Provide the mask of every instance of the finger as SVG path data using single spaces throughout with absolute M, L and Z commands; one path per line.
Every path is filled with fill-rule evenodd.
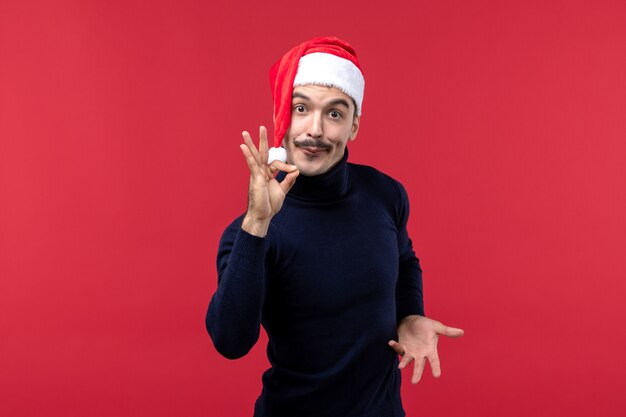
M 275 160 L 270 164 L 268 168 L 268 172 L 269 178 L 274 178 L 276 174 L 280 171 L 283 171 L 289 173 L 291 172 L 298 171 L 298 168 L 294 165 L 287 164 L 282 162 L 282 161 Z
M 270 167 L 274 167 L 276 169 L 280 171 L 288 172 L 292 172 L 298 169 L 297 166 L 289 164 L 283 162 L 278 160 L 274 160 L 270 165 Z
M 391 339 L 388 343 L 389 346 L 393 348 L 396 353 L 401 356 L 401 359 L 398 366 L 399 369 L 404 369 L 413 359 L 413 355 L 407 354 L 403 345 Z
M 404 347 L 399 343 L 393 340 L 390 340 L 388 343 L 389 346 L 394 349 L 394 350 L 398 355 L 403 356 L 404 356 L 405 352 Z
M 250 150 L 249 147 L 244 144 L 240 144 L 240 148 L 242 151 L 246 160 L 251 175 L 255 175 L 259 173 L 258 172 L 259 167 L 257 162 Z
M 438 378 L 441 376 L 440 360 L 439 359 L 438 354 L 436 351 L 434 354 L 428 357 L 428 359 L 431 369 L 433 377 Z
M 267 165 L 269 151 L 268 153 L 268 146 L 267 131 L 264 126 L 259 126 L 259 154 L 260 162 L 264 165 L 266 174 L 268 179 L 274 178 L 276 171 Z
M 253 142 L 251 135 L 247 131 L 243 131 L 242 134 L 243 139 L 246 146 L 249 150 L 254 159 L 258 165 L 262 165 L 262 164 L 259 153 Z
M 411 354 L 405 353 L 402 357 L 399 363 L 398 367 L 399 369 L 403 369 L 411 363 L 414 359 L 414 358 Z
M 260 125 L 259 130 L 259 149 L 260 161 L 265 164 L 267 164 L 268 158 L 268 148 L 267 131 L 265 127 Z
M 413 374 L 411 380 L 412 384 L 417 384 L 421 378 L 425 365 L 425 358 L 416 358 L 415 361 Z
M 274 174 L 271 169 L 267 165 L 267 133 L 265 127 L 261 126 L 260 128 L 259 151 L 255 146 L 252 139 L 251 135 L 246 131 L 242 132 L 242 137 L 243 135 L 245 145 L 248 147 L 256 162 L 259 167 L 261 168 L 267 179 L 273 178 Z
M 451 337 L 460 337 L 464 335 L 464 331 L 460 328 L 456 328 L 444 325 L 441 323 L 437 322 L 434 327 L 434 330 L 439 334 L 446 335 L 444 336 Z

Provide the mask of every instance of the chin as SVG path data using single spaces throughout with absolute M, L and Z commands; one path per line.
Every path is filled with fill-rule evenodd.
M 327 163 L 326 159 L 322 160 L 318 159 L 310 159 L 302 155 L 294 154 L 288 156 L 288 160 L 290 164 L 296 165 L 301 175 L 309 176 L 313 176 L 321 174 L 327 171 L 332 166 Z
M 301 175 L 309 176 L 313 176 L 322 174 L 328 171 L 329 167 L 323 166 L 318 166 L 317 164 L 313 165 L 309 163 L 305 163 L 303 164 L 296 164 L 298 167 L 299 171 Z

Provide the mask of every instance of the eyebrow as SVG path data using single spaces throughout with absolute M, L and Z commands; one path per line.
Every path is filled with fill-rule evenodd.
M 345 106 L 346 109 L 350 109 L 349 104 L 345 99 L 340 98 L 332 100 L 326 104 L 327 107 L 341 105 Z M 311 100 L 310 97 L 298 92 L 296 92 L 292 94 L 292 99 L 299 98 L 309 101 Z
M 295 93 L 292 94 L 292 99 L 295 98 L 299 98 L 306 99 L 304 100 L 310 101 L 310 98 L 304 94 L 295 92 Z

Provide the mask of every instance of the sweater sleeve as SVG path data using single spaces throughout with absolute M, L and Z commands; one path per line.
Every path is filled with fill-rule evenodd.
M 409 315 L 424 315 L 423 289 L 422 280 L 422 272 L 419 261 L 413 250 L 412 242 L 408 235 L 407 226 L 410 209 L 408 197 L 405 189 L 398 183 L 401 196 L 398 211 L 398 237 L 399 259 L 399 274 L 396 289 L 396 307 L 397 321 L 399 322 L 405 317 Z
M 258 340 L 263 306 L 265 297 L 265 283 L 266 269 L 265 265 L 266 239 L 254 236 L 241 229 L 241 217 L 226 229 L 220 241 L 217 259 L 218 286 L 209 304 L 205 322 L 207 330 L 218 352 L 229 359 L 236 359 L 245 356 Z

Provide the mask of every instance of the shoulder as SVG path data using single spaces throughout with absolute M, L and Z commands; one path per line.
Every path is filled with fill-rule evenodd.
M 410 209 L 410 205 L 407 191 L 399 181 L 371 166 L 356 164 L 349 164 L 350 170 L 350 180 L 355 191 L 361 195 L 366 197 L 370 205 L 377 207 L 383 212 L 390 214 L 399 228 L 405 225 L 409 215 Z
M 365 186 L 365 189 L 382 196 L 386 198 L 405 200 L 407 199 L 407 193 L 404 187 L 399 181 L 375 168 L 367 165 L 348 163 L 351 181 L 357 186 Z

